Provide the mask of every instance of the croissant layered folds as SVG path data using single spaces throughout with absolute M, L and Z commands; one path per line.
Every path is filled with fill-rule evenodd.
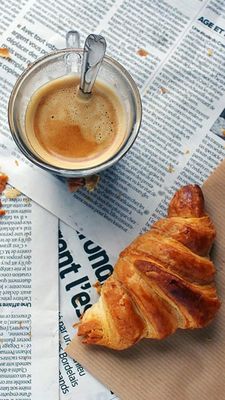
M 208 257 L 209 252 L 215 237 L 215 229 L 209 217 L 204 210 L 204 201 L 201 189 L 196 185 L 188 185 L 178 190 L 169 204 L 168 217 L 160 220 L 153 225 L 151 230 L 135 239 L 120 255 L 113 273 L 101 287 L 101 294 L 98 302 L 86 311 L 78 325 L 78 333 L 84 343 L 101 345 L 118 350 L 128 348 L 143 338 L 162 339 L 179 329 L 191 329 L 204 327 L 212 320 L 220 305 L 214 282 L 215 267 Z

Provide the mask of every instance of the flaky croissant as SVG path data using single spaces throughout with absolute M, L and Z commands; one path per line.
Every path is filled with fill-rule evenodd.
M 212 243 L 215 237 L 215 229 L 209 217 L 204 210 L 204 201 L 201 189 L 196 185 L 188 185 L 178 190 L 169 204 L 168 218 L 162 219 L 154 224 L 150 231 L 140 236 L 129 245 L 120 255 L 113 273 L 102 286 L 99 301 L 86 311 L 78 325 L 78 335 L 83 337 L 83 343 L 101 345 L 117 350 L 126 349 L 143 338 L 161 339 L 175 332 L 177 328 L 186 329 L 205 327 L 213 318 L 220 305 L 214 282 L 215 268 L 208 256 Z

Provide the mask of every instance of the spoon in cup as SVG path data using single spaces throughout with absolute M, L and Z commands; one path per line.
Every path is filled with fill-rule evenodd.
M 97 75 L 105 54 L 106 48 L 106 42 L 103 36 L 94 34 L 90 34 L 86 39 L 84 47 L 83 59 L 82 64 L 81 71 L 80 94 L 87 96 L 91 94 L 93 86 L 95 82 Z

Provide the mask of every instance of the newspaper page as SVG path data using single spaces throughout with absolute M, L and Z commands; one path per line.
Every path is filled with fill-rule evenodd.
M 106 247 L 110 245 L 112 252 L 117 252 L 145 227 L 149 226 L 152 216 L 176 186 L 186 182 L 202 183 L 224 156 L 223 110 L 224 104 L 224 62 L 225 30 L 224 9 L 220 2 L 191 0 L 187 4 L 176 0 L 156 0 L 146 1 L 134 0 L 131 7 L 129 0 L 119 1 L 77 2 L 75 7 L 71 1 L 46 2 L 42 0 L 28 2 L 19 20 L 7 29 L 3 35 L 1 45 L 10 48 L 11 59 L 1 59 L 0 64 L 0 76 L 3 83 L 0 88 L 2 118 L 1 131 L 2 137 L 1 150 L 4 167 L 11 175 L 11 182 L 30 197 L 59 217 L 65 222 L 76 229 L 83 229 L 93 238 Z M 107 52 L 121 62 L 128 70 L 137 82 L 142 96 L 143 108 L 143 118 L 141 130 L 133 147 L 121 161 L 101 174 L 98 189 L 91 193 L 83 189 L 75 193 L 69 193 L 66 182 L 30 165 L 17 150 L 10 136 L 7 119 L 7 104 L 10 91 L 17 77 L 31 61 L 52 50 L 65 44 L 65 32 L 71 28 L 79 30 L 83 41 L 86 35 L 91 32 L 99 32 L 105 36 L 108 45 Z M 13 167 L 15 158 L 20 161 L 18 168 Z M 12 162 L 8 161 L 10 153 Z
M 98 244 L 91 240 L 83 234 L 76 231 L 64 223 L 61 223 L 59 234 L 59 270 L 60 292 L 60 311 L 59 324 L 60 340 L 59 351 L 60 373 L 59 383 L 60 391 L 60 398 L 72 400 L 76 398 L 80 400 L 116 400 L 117 398 L 113 392 L 106 388 L 90 375 L 76 360 L 72 360 L 65 352 L 65 348 L 75 334 L 74 323 L 78 322 L 81 315 L 87 309 L 97 300 L 98 296 L 96 289 L 93 285 L 98 281 L 102 284 L 112 272 L 115 258 Z
M 0 400 L 29 400 L 27 399 L 38 400 L 46 398 L 53 400 L 58 399 L 58 272 L 57 268 L 58 260 L 56 248 L 57 244 L 58 219 L 49 213 L 23 195 L 18 193 L 17 198 L 10 198 L 16 194 L 9 186 L 5 192 L 7 196 L 2 195 L 2 201 L 6 214 L 0 218 Z M 53 286 L 49 292 L 49 285 Z
M 68 335 L 62 314 L 58 317 L 58 307 L 57 286 L 58 272 L 56 266 L 58 262 L 57 244 L 58 238 L 58 226 L 56 218 L 52 216 L 44 219 L 46 212 L 26 197 L 21 195 L 17 200 L 8 200 L 4 198 L 4 205 L 7 210 L 6 221 L 0 221 L 4 223 L 8 222 L 10 212 L 11 218 L 16 204 L 27 207 L 29 211 L 29 230 L 34 231 L 36 219 L 40 218 L 40 226 L 44 226 L 53 220 L 52 229 L 45 230 L 46 234 L 41 233 L 40 237 L 45 241 L 47 248 L 42 250 L 49 253 L 48 272 L 43 272 L 47 286 L 50 279 L 52 285 L 51 291 L 41 283 L 41 291 L 36 278 L 30 290 L 30 302 L 32 297 L 38 305 L 38 309 L 29 303 L 30 307 L 29 314 L 21 313 L 15 308 L 16 312 L 12 313 L 10 307 L 10 312 L 1 315 L 2 328 L 0 340 L 11 343 L 15 338 L 11 339 L 12 335 L 9 331 L 7 323 L 4 324 L 4 319 L 7 315 L 9 325 L 13 325 L 11 320 L 15 321 L 15 325 L 19 324 L 19 329 L 25 329 L 25 320 L 22 322 L 22 317 L 27 319 L 29 326 L 26 331 L 29 344 L 22 351 L 17 344 L 13 352 L 5 345 L 4 351 L 1 352 L 0 367 L 0 399 L 12 400 L 16 398 L 24 400 L 46 398 L 55 400 L 61 398 L 71 399 L 78 398 L 84 400 L 113 400 L 117 397 L 86 372 L 79 363 L 69 361 L 64 349 L 65 345 L 68 341 Z M 8 22 L 13 20 L 19 10 L 19 5 L 26 5 L 18 2 L 13 7 L 11 3 L 8 11 L 5 7 L 0 8 L 0 19 L 3 29 L 7 27 Z M 64 301 L 64 291 L 66 287 L 61 285 L 61 307 L 64 315 L 68 316 L 67 321 L 68 328 L 71 332 L 71 339 L 74 333 L 69 313 L 74 310 L 71 302 L 72 309 L 68 307 L 67 301 Z M 18 169 L 22 166 L 20 157 L 4 153 L 7 163 L 12 163 L 13 168 Z M 60 233 L 59 244 L 59 260 L 60 266 L 68 265 L 70 258 L 65 251 L 65 258 L 61 259 L 63 238 Z M 1 239 L 3 239 L 0 252 L 4 254 L 8 249 L 6 244 L 7 240 L 3 228 Z M 40 252 L 42 243 L 35 235 L 34 241 Z M 5 279 L 5 273 L 0 269 L 0 282 Z M 36 262 L 32 265 L 31 255 L 29 261 L 30 269 L 37 267 Z M 49 293 L 45 300 L 40 301 L 40 296 L 43 296 L 43 292 Z M 21 273 L 16 265 L 16 271 L 12 273 L 17 277 Z M 58 348 L 58 323 L 61 339 Z M 17 343 L 27 340 L 23 337 L 17 339 Z M 18 363 L 15 352 L 20 353 L 20 360 Z M 20 253 L 23 258 L 23 247 L 20 243 Z M 0 291 L 1 300 L 5 299 L 4 294 Z M 39 313 L 45 312 L 46 320 Z M 6 150 L 6 146 L 2 143 L 2 149 Z M 21 295 L 25 300 L 24 289 Z M 43 341 L 43 328 L 46 336 Z M 62 273 L 58 276 L 61 282 Z M 38 324 L 41 319 L 43 321 L 42 325 Z M 28 272 L 24 272 L 24 276 L 27 277 Z M 32 261 L 36 256 L 32 254 Z M 34 248 L 29 250 L 30 255 Z M 41 272 L 39 266 L 37 273 Z M 24 9 L 20 7 L 23 14 Z M 8 381 L 12 382 L 11 387 Z M 4 157 L 0 157 L 2 162 Z M 38 289 L 40 292 L 37 297 Z M 3 256 L 0 255 L 0 261 Z
M 177 0 L 133 0 L 120 0 L 76 1 L 76 5 L 71 1 L 46 2 L 34 0 L 22 3 L 17 18 L 5 26 L 0 45 L 9 48 L 12 59 L 0 59 L 0 70 L 1 134 L 0 153 L 1 165 L 10 176 L 11 183 L 63 221 L 60 226 L 59 245 L 60 309 L 60 396 L 71 399 L 76 395 L 83 400 L 112 400 L 116 396 L 87 374 L 80 365 L 65 356 L 64 348 L 75 332 L 71 325 L 78 320 L 80 314 L 95 301 L 97 294 L 92 286 L 98 279 L 101 283 L 111 274 L 117 253 L 140 232 L 145 231 L 159 216 L 163 216 L 169 199 L 177 187 L 187 183 L 202 183 L 225 156 L 224 70 L 225 22 L 225 6 L 218 0 L 191 0 L 186 4 Z M 107 53 L 122 63 L 131 74 L 137 83 L 141 94 L 143 106 L 143 117 L 142 126 L 137 140 L 125 157 L 113 167 L 101 173 L 99 185 L 93 193 L 83 189 L 71 194 L 66 182 L 39 169 L 29 163 L 16 148 L 10 136 L 7 119 L 7 105 L 10 92 L 16 79 L 28 64 L 46 53 L 65 46 L 65 34 L 70 28 L 80 31 L 83 46 L 85 37 L 92 32 L 103 34 L 107 41 Z

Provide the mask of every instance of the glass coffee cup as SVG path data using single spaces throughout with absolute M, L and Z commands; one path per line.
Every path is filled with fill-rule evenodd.
M 112 89 L 116 94 L 120 100 L 123 106 L 126 118 L 126 122 L 124 139 L 120 146 L 102 162 L 90 165 L 79 167 L 62 167 L 55 165 L 42 157 L 35 149 L 30 142 L 25 122 L 27 107 L 34 93 L 43 86 L 50 82 L 69 75 L 79 76 L 81 69 L 83 49 L 65 49 L 56 51 L 38 59 L 26 69 L 18 79 L 13 89 L 9 100 L 8 113 L 9 124 L 13 139 L 23 154 L 33 163 L 47 171 L 65 177 L 82 177 L 96 174 L 105 169 L 111 166 L 124 156 L 136 139 L 141 124 L 142 110 L 141 101 L 138 89 L 133 79 L 122 65 L 112 58 L 105 55 L 98 74 L 98 80 Z

